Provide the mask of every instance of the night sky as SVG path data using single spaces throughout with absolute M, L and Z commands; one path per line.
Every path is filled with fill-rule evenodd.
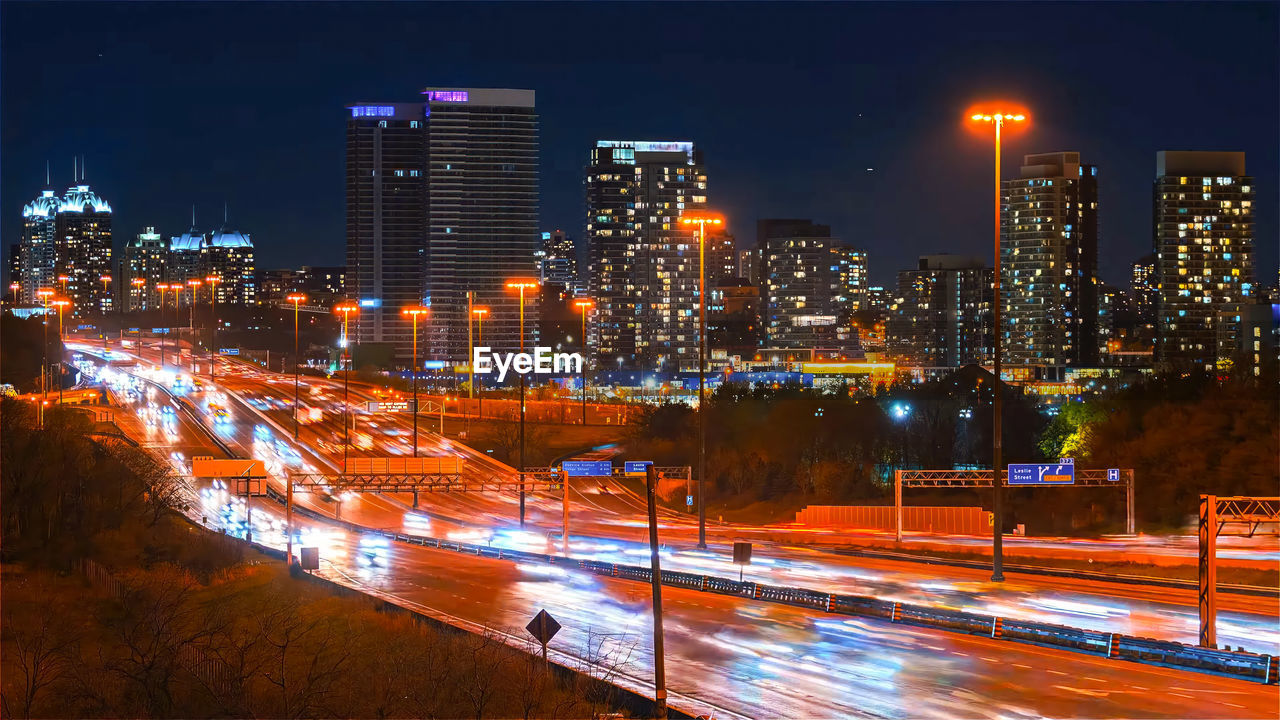
M 1155 152 L 1162 149 L 1243 150 L 1258 189 L 1256 238 L 1259 280 L 1270 285 L 1276 279 L 1280 133 L 1280 15 L 1275 4 L 700 4 L 200 4 L 6 3 L 0 4 L 0 111 L 3 156 L 0 238 L 5 250 L 19 239 L 21 206 L 41 191 L 48 159 L 59 190 L 71 182 L 73 155 L 86 156 L 89 183 L 114 206 L 116 247 L 150 224 L 167 236 L 187 229 L 193 202 L 201 228 L 218 227 L 226 202 L 232 225 L 254 236 L 260 268 L 342 263 L 344 248 L 344 106 L 359 100 L 412 102 L 424 85 L 534 88 L 541 120 L 542 225 L 583 235 L 582 168 L 595 139 L 688 139 L 706 151 L 712 205 L 728 214 L 731 233 L 749 243 L 758 217 L 812 217 L 849 243 L 869 250 L 873 282 L 887 286 L 922 253 L 991 253 L 990 140 L 965 131 L 962 115 L 972 101 L 993 97 L 1017 99 L 1032 111 L 1032 125 L 1007 143 L 1005 161 L 1014 173 L 1023 153 L 1074 150 L 1099 167 L 1101 278 L 1127 286 L 1128 262 L 1149 251 Z

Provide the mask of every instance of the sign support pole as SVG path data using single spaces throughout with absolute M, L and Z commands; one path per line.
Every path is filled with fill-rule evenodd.
M 1213 495 L 1201 495 L 1199 513 L 1199 586 L 1198 590 L 1200 630 L 1199 645 L 1208 648 L 1216 648 L 1216 537 L 1218 532 L 1217 509 L 1217 497 Z
M 902 499 L 902 470 L 895 470 L 894 520 L 896 539 L 896 543 L 901 543 L 903 538 Z
M 1131 535 L 1136 534 L 1135 511 L 1135 489 L 1134 485 L 1135 481 L 1133 469 L 1125 471 L 1126 476 L 1126 534 Z
M 563 514 L 562 554 L 567 558 L 569 554 L 570 516 L 569 486 L 567 473 L 562 469 L 559 474 L 563 490 L 563 506 L 562 510 Z
M 664 720 L 667 716 L 663 636 L 661 578 L 656 511 L 656 473 L 653 466 L 647 466 L 646 471 L 648 525 L 651 555 L 651 570 L 654 646 L 655 717 Z
M 294 493 L 293 482 L 291 479 L 286 479 L 286 565 L 290 568 L 293 564 L 293 557 L 292 550 L 293 544 L 292 521 L 293 491 Z

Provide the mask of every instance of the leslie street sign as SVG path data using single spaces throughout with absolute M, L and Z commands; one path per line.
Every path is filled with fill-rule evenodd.
M 1074 485 L 1074 463 L 1065 464 L 1011 464 L 1008 466 L 1007 485 Z

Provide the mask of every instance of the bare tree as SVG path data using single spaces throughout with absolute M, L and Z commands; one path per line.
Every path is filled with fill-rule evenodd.
M 485 628 L 481 633 L 469 633 L 462 640 L 460 650 L 461 676 L 460 691 L 470 704 L 477 720 L 481 720 L 496 691 L 496 684 L 509 658 L 505 647 L 496 637 L 492 630 Z
M 3 634 L 12 645 L 6 653 L 8 662 L 16 666 L 16 677 L 20 680 L 18 693 L 0 692 L 5 717 L 29 718 L 41 692 L 64 678 L 69 668 L 70 655 L 78 640 L 63 622 L 62 612 L 56 604 L 44 602 L 21 608 L 32 612 L 19 617 L 13 603 L 6 603 L 3 618 Z
M 259 615 L 259 630 L 273 653 L 272 660 L 264 665 L 262 676 L 278 689 L 279 717 L 296 718 L 314 715 L 329 695 L 344 666 L 350 658 L 350 652 L 331 616 L 323 614 L 307 618 L 297 599 L 289 599 Z
M 208 635 L 209 630 L 191 596 L 197 586 L 194 578 L 173 566 L 162 566 L 150 573 L 125 578 L 125 591 L 120 603 L 123 611 L 112 622 L 114 633 L 123 650 L 122 654 L 106 663 L 109 669 L 140 693 L 148 714 L 155 716 L 171 716 L 174 705 L 173 691 L 175 678 L 182 672 L 182 654 Z

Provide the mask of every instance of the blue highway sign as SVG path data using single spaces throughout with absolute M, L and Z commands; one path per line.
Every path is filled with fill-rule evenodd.
M 1107 480 L 1111 482 L 1120 482 L 1120 469 L 1107 469 Z
M 653 465 L 653 461 L 626 461 L 624 464 L 624 473 L 628 475 L 645 475 L 648 467 Z
M 1011 485 L 1074 485 L 1074 464 L 1009 464 L 1006 484 Z
M 607 477 L 612 475 L 612 463 L 608 460 L 600 461 L 566 461 L 562 463 L 562 468 L 568 476 L 582 477 L 586 476 Z

